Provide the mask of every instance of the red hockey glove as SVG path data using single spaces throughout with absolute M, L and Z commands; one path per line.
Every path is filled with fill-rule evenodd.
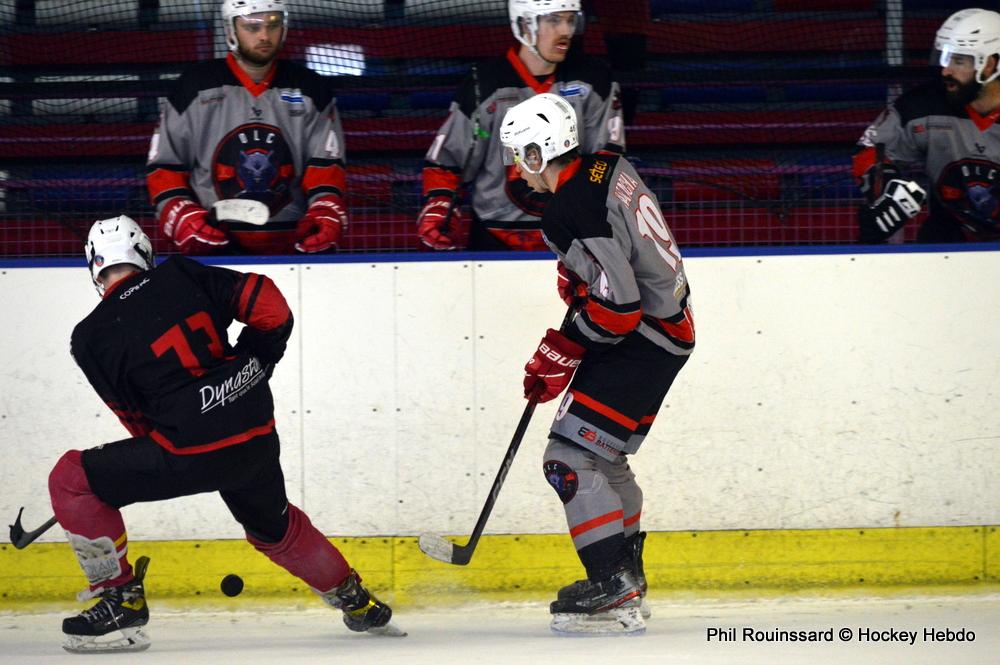
M 328 195 L 316 200 L 310 205 L 305 214 L 298 223 L 296 231 L 297 241 L 294 248 L 298 251 L 305 253 L 317 253 L 337 248 L 348 225 L 348 216 L 342 199 L 336 195 Z
M 184 254 L 197 255 L 212 253 L 228 245 L 229 239 L 224 231 L 211 224 L 208 213 L 204 208 L 189 199 L 177 197 L 168 201 L 161 214 L 162 229 L 165 235 L 173 240 Z
M 458 244 L 455 239 L 461 223 L 459 212 L 457 205 L 451 206 L 451 196 L 434 196 L 429 199 L 419 214 L 417 222 L 419 236 L 424 245 L 437 250 L 455 250 Z
M 538 403 L 543 403 L 555 398 L 565 390 L 585 353 L 586 349 L 568 338 L 560 332 L 549 328 L 534 355 L 525 367 L 524 392 L 526 399 L 538 394 Z
M 589 295 L 588 284 L 574 272 L 567 269 L 561 260 L 557 262 L 557 289 L 560 296 L 565 303 L 569 306 L 580 307 L 584 305 Z

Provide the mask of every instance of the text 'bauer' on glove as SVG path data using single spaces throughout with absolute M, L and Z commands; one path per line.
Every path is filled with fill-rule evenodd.
M 571 340 L 559 331 L 548 329 L 533 356 L 525 366 L 524 393 L 526 399 L 536 395 L 540 404 L 555 398 L 565 390 L 586 351 L 584 347 Z
M 304 253 L 319 253 L 338 248 L 341 239 L 348 226 L 348 217 L 343 200 L 338 195 L 328 195 L 315 200 L 308 208 L 305 214 L 298 223 L 296 230 L 296 239 L 295 250 Z

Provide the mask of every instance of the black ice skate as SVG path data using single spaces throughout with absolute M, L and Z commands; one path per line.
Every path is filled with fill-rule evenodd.
M 550 611 L 553 615 L 551 627 L 556 634 L 615 634 L 638 635 L 645 632 L 645 624 L 640 610 L 641 590 L 630 566 L 620 569 L 605 579 L 598 581 L 580 580 L 574 595 L 559 598 L 550 605 Z
M 144 592 L 143 581 L 150 559 L 144 555 L 136 561 L 133 580 L 123 585 L 99 590 L 89 597 L 99 597 L 97 604 L 77 616 L 64 619 L 62 629 L 66 637 L 63 648 L 73 653 L 101 653 L 125 651 L 141 651 L 150 647 L 150 638 L 141 630 L 149 621 L 149 614 Z M 100 640 L 105 636 L 111 639 Z
M 390 622 L 393 613 L 390 607 L 376 598 L 362 586 L 360 576 L 352 569 L 347 579 L 338 587 L 321 595 L 328 604 L 343 611 L 343 623 L 351 630 L 357 632 L 365 632 L 396 637 L 406 635 L 406 633 Z
M 631 563 L 635 577 L 640 589 L 641 600 L 640 607 L 641 614 L 644 619 L 650 618 L 651 611 L 646 601 L 648 587 L 644 571 L 643 560 L 643 549 L 646 532 L 642 531 L 634 534 L 626 539 L 627 546 L 630 556 Z M 586 592 L 591 583 L 585 579 L 576 581 L 560 589 L 556 595 L 559 600 L 569 599 Z

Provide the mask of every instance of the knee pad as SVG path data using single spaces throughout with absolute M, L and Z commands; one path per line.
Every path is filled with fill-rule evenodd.
M 564 505 L 569 503 L 576 495 L 578 491 L 593 492 L 603 484 L 604 478 L 597 471 L 596 459 L 593 454 L 579 447 L 555 439 L 551 439 L 544 453 L 543 472 L 549 485 L 554 489 Z

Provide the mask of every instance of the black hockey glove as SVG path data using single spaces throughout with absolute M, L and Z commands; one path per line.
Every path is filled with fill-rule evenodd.
M 908 221 L 919 213 L 926 198 L 926 191 L 915 182 L 898 179 L 892 179 L 886 184 L 885 191 L 871 206 L 862 205 L 859 211 L 859 242 L 872 243 L 884 242 Z
M 265 365 L 276 365 L 284 355 L 293 325 L 291 313 L 287 322 L 278 328 L 268 331 L 264 331 L 245 325 L 238 337 L 235 349 L 237 353 L 245 352 L 255 356 Z

